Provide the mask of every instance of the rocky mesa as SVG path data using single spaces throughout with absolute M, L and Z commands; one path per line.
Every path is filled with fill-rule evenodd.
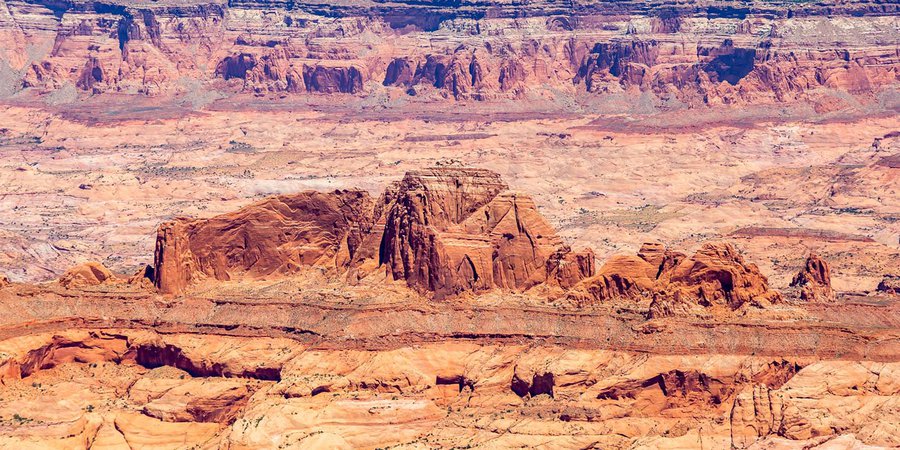
M 162 293 L 177 294 L 206 279 L 223 281 L 289 278 L 305 266 L 322 267 L 330 276 L 353 282 L 369 277 L 386 276 L 436 300 L 467 293 L 475 295 L 491 291 L 524 292 L 537 287 L 548 298 L 564 297 L 578 305 L 613 301 L 637 304 L 653 299 L 648 314 L 654 318 L 714 307 L 733 311 L 749 305 L 764 307 L 782 300 L 781 294 L 769 287 L 767 279 L 754 264 L 747 263 L 733 246 L 726 243 L 706 244 L 690 257 L 653 242 L 644 245 L 637 256 L 615 256 L 596 271 L 592 250 L 572 251 L 539 212 L 530 196 L 510 191 L 498 174 L 485 169 L 433 168 L 406 173 L 402 180 L 389 186 L 376 202 L 363 191 L 304 192 L 267 199 L 231 213 L 207 219 L 180 219 L 159 226 L 153 270 L 155 283 Z

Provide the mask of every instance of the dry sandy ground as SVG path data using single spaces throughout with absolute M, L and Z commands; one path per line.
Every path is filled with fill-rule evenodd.
M 199 111 L 137 107 L 127 112 L 95 106 L 65 111 L 25 104 L 0 106 L 0 268 L 14 281 L 50 280 L 74 263 L 93 258 L 119 272 L 131 272 L 151 260 L 156 225 L 175 216 L 205 216 L 230 211 L 266 195 L 310 189 L 364 188 L 376 195 L 407 170 L 445 163 L 488 168 L 500 173 L 512 188 L 532 194 L 541 210 L 575 248 L 591 246 L 602 260 L 617 252 L 634 253 L 642 241 L 659 240 L 688 252 L 702 241 L 729 238 L 768 274 L 776 288 L 784 288 L 812 249 L 831 262 L 837 291 L 871 291 L 885 273 L 900 271 L 900 171 L 889 157 L 900 153 L 900 138 L 890 135 L 900 129 L 896 115 L 840 121 L 748 118 L 717 122 L 717 111 L 669 113 L 638 117 L 499 111 L 467 115 L 467 104 L 448 104 L 446 112 L 350 110 L 279 104 L 262 107 L 234 102 Z

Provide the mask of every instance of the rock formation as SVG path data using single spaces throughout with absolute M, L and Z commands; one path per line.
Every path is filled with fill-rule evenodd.
M 833 301 L 835 298 L 835 293 L 831 286 L 830 273 L 830 269 L 826 261 L 812 253 L 807 258 L 804 266 L 794 277 L 790 284 L 791 287 L 798 287 L 801 289 L 800 294 L 800 299 L 808 301 Z
M 510 192 L 497 174 L 486 170 L 464 169 L 430 169 L 408 173 L 397 187 L 397 194 L 392 204 L 385 212 L 385 225 L 378 258 L 395 279 L 404 280 L 416 290 L 434 292 L 437 298 L 466 291 L 482 291 L 491 289 L 524 290 L 547 281 L 549 276 L 561 285 L 571 285 L 575 280 L 591 273 L 590 254 L 566 256 L 570 252 L 554 230 L 538 212 L 534 202 L 526 195 Z M 573 263 L 578 269 L 563 268 Z
M 900 295 L 900 276 L 888 274 L 883 277 L 876 289 L 880 292 L 884 292 L 889 294 Z
M 71 268 L 62 275 L 59 280 L 60 285 L 70 289 L 96 286 L 116 279 L 112 272 L 101 264 L 97 262 L 87 262 Z
M 0 437 L 0 448 L 99 448 L 211 446 L 215 448 L 260 448 L 287 442 L 296 447 L 385 448 L 418 440 L 434 447 L 521 447 L 537 437 L 555 447 L 596 448 L 599 441 L 613 448 L 759 448 L 896 448 L 900 443 L 900 430 L 884 424 L 897 423 L 900 367 L 891 353 L 882 361 L 830 359 L 817 355 L 667 354 L 656 349 L 640 352 L 552 344 L 540 340 L 524 343 L 442 337 L 437 341 L 374 350 L 360 348 L 341 336 L 335 345 L 312 349 L 294 339 L 135 330 L 68 329 L 0 340 L 0 410 L 4 431 Z M 490 417 L 502 423 L 526 420 L 528 425 L 483 430 L 471 417 Z M 790 353 L 798 342 L 787 338 L 774 353 Z M 139 356 L 145 348 L 170 349 L 151 358 Z M 277 378 L 256 370 L 260 367 L 270 368 Z
M 759 270 L 755 264 L 745 262 L 741 255 L 731 244 L 723 243 L 711 244 L 705 244 L 692 256 L 684 260 L 672 269 L 670 273 L 662 273 L 661 278 L 668 281 L 665 290 L 679 294 L 682 300 L 703 306 L 721 305 L 734 310 L 748 304 L 763 306 L 782 301 L 780 293 L 770 288 L 767 279 Z
M 564 289 L 568 289 L 572 287 L 578 282 L 595 274 L 595 255 L 591 249 L 585 249 L 576 252 L 567 246 L 562 247 L 549 257 L 547 261 L 547 282 L 551 284 L 556 284 Z
M 71 87 L 89 94 L 121 93 L 163 95 L 201 89 L 255 93 L 379 95 L 385 90 L 400 95 L 466 100 L 519 99 L 555 92 L 578 97 L 631 94 L 644 95 L 660 102 L 720 105 L 760 102 L 786 102 L 827 97 L 827 89 L 862 98 L 896 88 L 899 59 L 892 42 L 897 6 L 889 2 L 846 3 L 830 0 L 801 8 L 789 3 L 753 2 L 740 8 L 717 0 L 704 7 L 658 1 L 609 4 L 579 1 L 568 4 L 541 1 L 518 6 L 508 2 L 468 3 L 463 7 L 440 2 L 404 2 L 398 6 L 360 2 L 325 4 L 303 1 L 285 3 L 260 1 L 165 3 L 122 2 L 117 4 L 3 0 L 0 33 L 7 45 L 0 52 L 0 67 L 6 68 L 0 92 L 14 93 L 27 88 L 45 94 Z M 855 37 L 836 42 L 831 35 Z
M 669 250 L 659 243 L 644 243 L 637 256 L 619 255 L 613 257 L 603 265 L 596 275 L 581 282 L 568 293 L 568 297 L 578 304 L 602 303 L 613 300 L 638 302 L 651 299 L 649 314 L 653 317 L 674 315 L 687 312 L 699 307 L 722 306 L 734 311 L 747 304 L 763 306 L 782 300 L 779 292 L 769 288 L 767 280 L 754 264 L 746 263 L 734 247 L 726 243 L 706 244 L 689 258 L 682 253 Z
M 413 171 L 387 188 L 377 202 L 363 191 L 307 192 L 270 198 L 234 212 L 207 219 L 178 219 L 159 226 L 154 267 L 143 274 L 154 279 L 161 292 L 175 294 L 204 279 L 232 280 L 290 276 L 304 266 L 316 266 L 348 278 L 350 283 L 381 272 L 419 292 L 439 299 L 467 292 L 476 293 L 497 289 L 519 293 L 541 285 L 556 290 L 578 305 L 653 299 L 652 316 L 717 305 L 735 310 L 746 304 L 762 306 L 781 300 L 755 265 L 746 263 L 730 244 L 706 244 L 690 258 L 656 243 L 644 243 L 637 256 L 614 256 L 595 272 L 593 251 L 587 249 L 574 252 L 557 234 L 527 195 L 510 191 L 498 174 L 487 170 L 444 167 Z
M 440 298 L 461 293 L 498 289 L 522 291 L 543 283 L 567 288 L 593 273 L 593 253 L 588 250 L 573 252 L 539 213 L 533 201 L 526 195 L 510 192 L 497 174 L 486 170 L 443 168 L 410 172 L 400 182 L 388 188 L 377 204 L 362 191 L 310 192 L 276 197 L 212 219 L 181 219 L 161 225 L 158 232 L 154 268 L 156 284 L 164 293 L 178 293 L 192 283 L 207 278 L 221 280 L 290 275 L 302 266 L 317 266 L 347 271 L 358 279 L 382 268 L 394 279 L 403 281 L 420 292 L 429 292 Z
M 308 191 L 293 195 L 278 196 L 251 205 L 234 212 L 207 219 L 180 219 L 160 225 L 157 237 L 154 269 L 156 286 L 164 293 L 179 293 L 191 283 L 207 278 L 227 280 L 289 274 L 304 266 L 317 266 L 332 270 L 346 266 L 353 257 L 364 236 L 372 226 L 373 201 L 367 193 L 362 191 L 337 191 L 326 193 Z
M 605 262 L 596 275 L 583 281 L 574 287 L 568 294 L 570 298 L 577 299 L 577 304 L 586 304 L 625 300 L 638 300 L 649 295 L 655 288 L 658 273 L 658 269 L 640 257 L 628 255 L 616 255 Z

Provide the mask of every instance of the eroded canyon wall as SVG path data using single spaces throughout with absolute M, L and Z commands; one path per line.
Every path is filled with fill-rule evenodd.
M 1 0 L 0 5 L 0 36 L 6 44 L 0 51 L 0 93 L 8 96 L 23 92 L 83 94 L 136 93 L 151 95 L 244 92 L 285 95 L 346 93 L 367 96 L 446 98 L 460 100 L 586 98 L 615 95 L 648 96 L 657 104 L 682 105 L 813 100 L 819 109 L 828 109 L 848 95 L 871 101 L 896 88 L 899 75 L 897 3 L 871 2 L 798 4 L 793 2 L 697 3 L 673 5 L 661 2 L 580 2 L 476 3 L 417 2 L 383 3 L 343 2 L 335 5 L 301 2 L 245 1 L 188 1 L 176 2 Z

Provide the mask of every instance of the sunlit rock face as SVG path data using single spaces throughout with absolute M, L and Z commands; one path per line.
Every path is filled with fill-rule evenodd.
M 739 7 L 715 1 L 704 7 L 647 2 L 589 3 L 529 2 L 526 6 L 507 2 L 448 4 L 441 2 L 413 2 L 384 5 L 353 1 L 332 5 L 303 2 L 185 2 L 63 3 L 4 0 L 0 31 L 7 45 L 0 52 L 5 69 L 0 92 L 11 94 L 26 88 L 47 94 L 70 85 L 86 93 L 132 93 L 157 96 L 183 93 L 200 85 L 219 92 L 276 93 L 291 95 L 392 95 L 453 100 L 527 99 L 556 92 L 578 98 L 645 94 L 667 104 L 710 105 L 806 101 L 839 92 L 862 99 L 888 90 L 897 85 L 896 4 L 881 2 L 785 4 L 758 2 Z

